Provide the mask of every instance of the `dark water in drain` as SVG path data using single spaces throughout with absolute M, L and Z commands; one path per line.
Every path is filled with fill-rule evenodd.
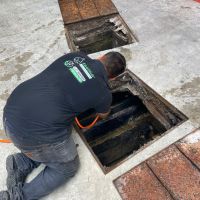
M 110 167 L 123 159 L 132 153 L 132 152 L 137 150 L 146 143 L 152 140 L 157 136 L 162 134 L 166 130 L 160 122 L 152 116 L 142 102 L 138 97 L 133 95 L 129 92 L 118 92 L 113 94 L 113 101 L 112 106 L 111 113 L 107 119 L 100 121 L 92 128 L 84 132 L 83 134 L 85 138 L 96 155 L 104 167 L 105 166 Z M 79 116 L 82 123 L 88 124 L 94 117 L 87 118 L 86 116 L 94 112 L 91 110 L 86 113 Z

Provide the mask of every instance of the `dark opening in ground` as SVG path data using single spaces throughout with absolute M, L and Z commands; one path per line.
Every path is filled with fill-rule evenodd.
M 107 119 L 100 121 L 92 128 L 84 132 L 84 136 L 86 140 L 102 164 L 104 166 L 109 167 L 123 159 L 133 152 L 135 150 L 137 150 L 146 143 L 151 140 L 156 136 L 166 131 L 165 127 L 157 120 L 151 114 L 146 108 L 139 98 L 127 91 L 125 92 L 119 92 L 113 93 L 113 101 L 111 109 L 111 113 Z M 92 121 L 93 117 L 85 118 L 82 114 L 79 118 L 82 124 L 87 124 Z M 91 111 L 89 111 L 83 114 L 88 116 Z
M 84 52 L 88 54 L 92 53 L 125 45 L 135 42 L 136 40 L 128 27 L 123 20 L 119 15 L 120 14 L 114 14 L 116 15 L 111 15 L 97 18 L 79 22 L 67 25 L 65 25 L 66 34 L 68 43 L 71 50 L 74 51 L 80 51 Z
M 105 173 L 106 173 L 115 167 L 123 160 L 130 155 L 142 148 L 148 143 L 163 135 L 166 131 L 179 124 L 187 119 L 181 112 L 167 102 L 133 74 L 129 71 L 119 77 L 114 81 L 111 82 L 110 86 L 113 92 L 113 99 L 111 108 L 111 112 L 105 120 L 101 120 L 96 123 L 94 127 L 86 130 L 77 128 L 77 130 L 99 163 Z M 84 126 L 89 124 L 95 119 L 95 111 L 91 109 L 83 113 L 78 116 L 79 120 Z

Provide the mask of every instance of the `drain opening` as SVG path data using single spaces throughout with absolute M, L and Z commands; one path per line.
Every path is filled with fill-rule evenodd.
M 134 35 L 125 22 L 114 5 L 111 0 L 102 0 L 104 1 L 97 0 L 85 1 L 85 2 L 74 0 L 68 1 L 62 0 L 58 0 L 59 4 L 64 23 L 66 37 L 67 39 L 68 45 L 71 51 L 80 51 L 84 52 L 88 54 L 96 52 L 130 44 L 137 41 L 136 37 Z
M 134 36 L 119 14 L 114 14 L 116 15 L 111 15 L 107 16 L 79 22 L 72 24 L 66 25 L 65 27 L 67 39 L 69 46 L 72 51 L 80 51 L 84 52 L 88 54 L 108 49 L 110 49 L 121 46 L 129 44 L 135 42 L 136 40 Z
M 111 86 L 113 94 L 113 100 L 110 113 L 107 119 L 99 121 L 94 127 L 88 130 L 82 130 L 77 127 L 75 127 L 95 157 L 105 173 L 108 172 L 120 164 L 123 160 L 131 155 L 133 155 L 149 143 L 153 141 L 158 137 L 163 136 L 166 131 L 178 125 L 187 119 L 183 114 L 161 97 L 129 71 L 117 78 L 117 80 L 111 82 Z M 80 121 L 83 125 L 89 124 L 94 118 L 94 110 L 89 110 L 80 114 L 78 117 Z
M 111 113 L 107 119 L 98 123 L 94 128 L 90 129 L 84 133 L 84 137 L 85 137 L 88 143 L 102 164 L 104 166 L 109 167 L 123 159 L 135 150 L 137 150 L 143 145 L 154 138 L 155 136 L 160 134 L 166 131 L 165 127 L 157 120 L 153 116 L 147 109 L 142 102 L 138 97 L 133 95 L 128 91 L 122 92 L 113 93 L 113 102 L 111 108 Z M 82 118 L 81 123 L 88 124 L 91 119 Z

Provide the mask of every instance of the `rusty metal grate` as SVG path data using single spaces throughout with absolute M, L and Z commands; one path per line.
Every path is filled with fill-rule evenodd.
M 149 159 L 136 167 L 127 172 L 113 181 L 116 187 L 123 200 L 130 200 L 135 199 L 139 200 L 148 199 L 160 199 L 167 200 L 171 199 L 200 200 L 200 158 L 200 130 L 198 129 L 183 139 L 177 142 Z
M 130 71 L 126 71 L 123 75 L 119 76 L 116 80 L 109 82 L 113 93 L 113 100 L 111 108 L 111 112 L 107 119 L 100 121 L 92 128 L 88 130 L 82 130 L 77 127 L 75 127 L 78 132 L 90 150 L 105 173 L 107 173 L 127 159 L 146 147 L 150 143 L 158 138 L 163 136 L 167 131 L 179 125 L 188 118 L 170 104 L 144 83 Z M 77 116 L 83 125 L 89 124 L 94 118 L 94 110 L 90 110 Z
M 115 6 L 112 2 L 111 0 L 58 0 L 60 7 L 61 13 L 63 18 L 64 24 L 68 24 L 81 21 L 86 20 L 97 17 L 105 16 L 107 15 L 114 14 L 118 13 L 118 12 Z

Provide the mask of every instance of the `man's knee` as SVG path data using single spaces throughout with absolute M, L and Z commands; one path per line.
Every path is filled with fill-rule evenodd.
M 74 176 L 77 172 L 79 168 L 80 164 L 79 156 L 77 155 L 75 159 L 71 162 L 70 162 L 69 166 L 70 164 L 69 169 L 73 170 L 72 171 L 72 175 Z
M 50 169 L 54 169 L 53 170 L 57 175 L 58 176 L 63 177 L 60 179 L 65 179 L 65 180 L 69 178 L 74 176 L 78 170 L 79 168 L 79 158 L 78 156 L 73 160 L 69 161 L 65 163 L 50 163 L 46 164 Z
M 73 160 L 67 163 L 66 162 L 66 167 L 64 173 L 65 176 L 68 177 L 72 177 L 76 175 L 74 174 L 76 174 L 78 170 L 80 165 L 80 161 L 78 156 L 75 156 L 77 157 Z

